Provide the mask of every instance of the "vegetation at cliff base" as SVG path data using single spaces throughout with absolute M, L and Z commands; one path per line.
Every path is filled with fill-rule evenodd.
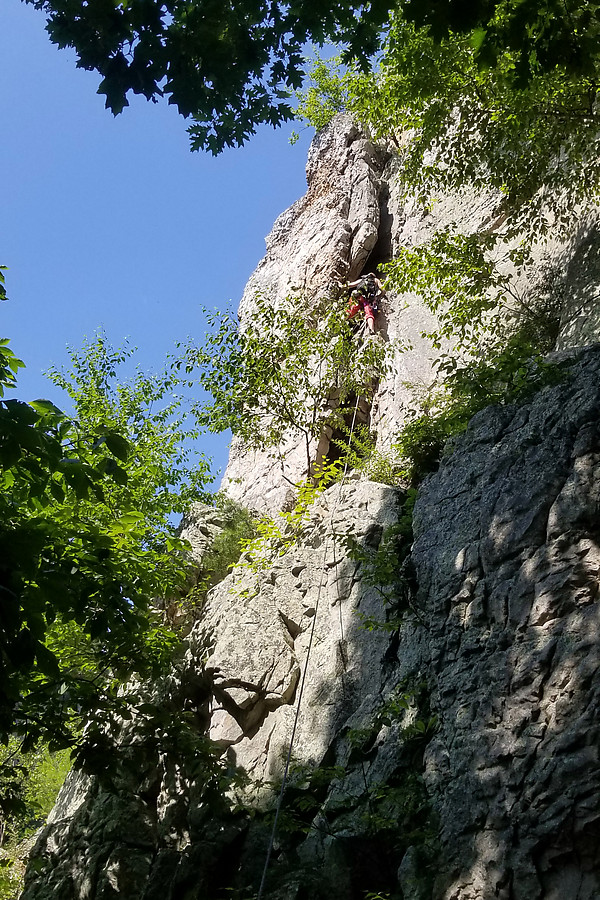
M 7 398 L 0 401 L 1 554 L 0 741 L 10 749 L 0 761 L 2 820 L 22 812 L 30 754 L 46 744 L 51 752 L 76 745 L 83 754 L 82 723 L 126 710 L 129 699 L 122 686 L 131 676 L 156 677 L 173 659 L 178 640 L 159 618 L 157 602 L 186 588 L 186 546 L 175 534 L 170 515 L 183 510 L 193 498 L 201 496 L 208 476 L 208 463 L 185 448 L 185 417 L 171 377 L 137 375 L 127 383 L 119 383 L 117 372 L 132 352 L 112 349 L 102 335 L 72 354 L 72 372 L 51 371 L 51 379 L 66 391 L 75 410 L 69 416 L 45 399 L 28 403 Z M 0 389 L 14 388 L 21 363 L 4 340 L 0 345 Z
M 14 900 L 21 891 L 28 850 L 36 833 L 45 823 L 47 817 L 54 805 L 58 793 L 71 766 L 71 757 L 68 749 L 51 753 L 47 746 L 43 744 L 24 754 L 20 751 L 18 738 L 12 737 L 6 747 L 0 747 L 0 765 L 12 765 L 15 774 L 20 776 L 19 786 L 20 810 L 0 822 L 0 900 Z

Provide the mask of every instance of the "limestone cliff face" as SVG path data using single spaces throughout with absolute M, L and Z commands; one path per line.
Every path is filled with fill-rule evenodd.
M 412 236 L 421 232 L 421 212 L 414 212 L 408 223 L 406 213 L 394 193 L 394 164 L 390 152 L 370 142 L 347 117 L 339 116 L 333 126 L 318 134 L 310 148 L 307 166 L 307 194 L 278 218 L 266 241 L 267 252 L 248 282 L 240 308 L 241 319 L 252 315 L 253 296 L 262 292 L 275 305 L 285 303 L 288 297 L 302 295 L 313 300 L 325 296 L 334 281 L 356 278 L 365 268 L 386 259 L 404 231 Z M 396 419 L 412 396 L 403 384 L 408 381 L 427 385 L 431 380 L 431 349 L 419 334 L 434 323 L 418 298 L 391 297 L 380 318 L 380 325 L 390 339 L 399 338 L 413 343 L 413 348 L 398 358 L 395 373 L 380 389 L 372 415 L 379 424 L 380 438 L 385 445 L 390 436 L 386 423 L 392 413 Z M 234 439 L 223 483 L 230 495 L 261 511 L 275 512 L 284 506 L 290 492 L 290 485 L 305 476 L 306 455 L 300 436 L 290 433 L 284 446 L 285 468 L 267 452 L 249 452 Z M 484 215 L 489 203 L 484 203 L 476 215 Z
M 396 175 L 398 162 L 389 149 L 374 145 L 347 116 L 337 116 L 332 125 L 317 135 L 310 149 L 306 170 L 308 193 L 277 219 L 266 241 L 267 252 L 248 282 L 240 307 L 241 320 L 252 316 L 254 295 L 265 294 L 274 306 L 285 303 L 288 298 L 302 296 L 314 301 L 325 296 L 338 279 L 352 279 L 391 258 L 400 247 L 423 243 L 437 230 L 453 225 L 465 233 L 480 230 L 501 232 L 504 221 L 502 198 L 492 193 L 476 193 L 471 190 L 440 197 L 430 210 L 404 200 Z M 556 347 L 563 349 L 584 345 L 600 337 L 600 325 L 597 307 L 600 242 L 597 212 L 582 211 L 567 240 L 557 241 L 550 236 L 535 249 L 533 266 L 512 283 L 524 297 L 551 273 L 551 290 L 563 294 L 562 326 Z M 390 295 L 384 304 L 377 323 L 386 338 L 403 349 L 397 353 L 392 370 L 379 386 L 370 409 L 370 420 L 382 450 L 388 448 L 397 429 L 433 380 L 432 360 L 438 355 L 421 333 L 435 329 L 435 320 L 417 295 Z M 260 511 L 277 512 L 289 501 L 290 485 L 305 476 L 306 459 L 303 436 L 288 433 L 282 446 L 285 464 L 266 451 L 251 452 L 234 438 L 223 483 L 229 495 Z
M 134 720 L 119 728 L 111 776 L 71 776 L 34 851 L 24 900 L 214 900 L 256 897 L 270 842 L 273 806 L 293 733 L 292 765 L 263 895 L 266 900 L 362 900 L 369 891 L 407 900 L 593 900 L 600 896 L 599 640 L 600 358 L 594 323 L 598 240 L 591 215 L 562 246 L 546 243 L 528 277 L 532 286 L 550 261 L 564 292 L 561 379 L 518 407 L 491 407 L 479 413 L 418 492 L 412 550 L 383 586 L 370 576 L 375 565 L 392 558 L 406 532 L 407 498 L 401 490 L 352 478 L 322 494 L 290 542 L 284 535 L 270 563 L 252 567 L 247 559 L 211 592 L 202 616 L 189 635 L 186 654 L 168 679 L 148 692 L 156 707 L 178 711 L 211 739 L 223 762 L 220 781 L 210 780 L 206 763 L 176 743 L 163 743 Z M 394 158 L 342 117 L 313 143 L 308 166 L 308 194 L 279 218 L 241 304 L 247 315 L 255 290 L 266 291 L 278 302 L 298 290 L 317 296 L 331 277 L 351 277 L 450 220 L 465 228 L 498 228 L 496 197 L 447 197 L 430 213 L 403 208 L 393 176 Z M 412 338 L 413 350 L 403 355 L 375 398 L 371 419 L 384 445 L 414 400 L 405 383 L 431 380 L 431 352 L 419 334 L 430 316 L 416 297 L 390 297 L 384 313 L 386 333 Z M 275 510 L 285 501 L 286 483 L 274 461 L 236 446 L 227 469 L 231 490 L 252 506 Z M 290 435 L 289 478 L 299 471 Z M 187 526 L 204 535 L 207 529 L 191 515 Z M 246 775 L 242 782 L 228 779 L 238 769 Z M 388 529 L 402 523 L 393 541 Z M 359 550 L 349 554 L 347 535 Z
M 600 556 L 597 509 L 600 474 L 600 351 L 596 348 L 583 354 L 570 366 L 564 384 L 541 391 L 531 403 L 519 408 L 491 408 L 477 415 L 451 455 L 421 491 L 416 510 L 413 562 L 429 626 L 423 663 L 436 676 L 432 704 L 440 717 L 440 727 L 425 752 L 425 780 L 440 818 L 441 843 L 449 849 L 435 895 L 472 900 L 482 897 L 531 898 L 591 898 L 600 896 L 600 855 L 596 838 L 600 814 L 598 637 L 600 626 L 598 595 Z

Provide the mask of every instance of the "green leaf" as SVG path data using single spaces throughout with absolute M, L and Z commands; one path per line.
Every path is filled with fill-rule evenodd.
M 482 28 L 474 29 L 469 38 L 469 43 L 475 51 L 479 50 L 482 44 L 486 37 L 487 33 L 486 29 Z
M 109 432 L 104 437 L 106 445 L 113 455 L 125 462 L 127 461 L 130 451 L 130 444 L 123 436 L 115 432 Z
M 113 480 L 118 484 L 123 486 L 127 485 L 128 481 L 128 475 L 126 471 L 121 467 L 117 465 L 114 468 L 111 473 Z
M 60 667 L 57 658 L 52 652 L 48 650 L 46 646 L 40 642 L 37 642 L 35 649 L 35 655 L 37 664 L 41 672 L 50 677 L 58 677 L 60 674 Z
M 4 401 L 4 406 L 9 415 L 11 420 L 28 426 L 36 424 L 39 418 L 38 414 L 32 409 L 30 404 L 14 399 Z
M 65 414 L 54 404 L 50 401 L 45 399 L 36 399 L 38 400 L 31 401 L 29 405 L 37 412 L 43 415 L 48 413 L 52 413 L 52 415 L 58 419 L 64 418 Z

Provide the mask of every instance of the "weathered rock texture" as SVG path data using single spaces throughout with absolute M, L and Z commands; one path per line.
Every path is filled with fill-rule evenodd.
M 599 637 L 600 519 L 600 346 L 567 352 L 559 381 L 520 406 L 490 407 L 477 415 L 418 493 L 412 552 L 406 542 L 407 497 L 397 489 L 353 479 L 322 494 L 290 544 L 285 534 L 262 567 L 248 558 L 212 591 L 202 617 L 188 637 L 186 657 L 152 695 L 156 709 L 174 711 L 221 754 L 222 768 L 216 780 L 205 758 L 176 743 L 162 744 L 135 720 L 121 725 L 110 776 L 72 776 L 37 844 L 23 900 L 215 900 L 256 897 L 269 845 L 273 804 L 294 728 L 293 764 L 273 848 L 263 900 L 363 900 L 367 892 L 383 892 L 396 900 L 593 900 L 600 896 Z M 332 275 L 351 276 L 450 220 L 471 228 L 499 228 L 495 197 L 447 197 L 428 214 L 402 208 L 389 152 L 374 146 L 343 118 L 312 145 L 307 196 L 279 219 L 241 306 L 247 313 L 255 290 L 266 290 L 281 302 L 295 289 L 317 293 Z M 528 272 L 524 291 L 551 268 L 565 298 L 560 348 L 590 343 L 596 333 L 597 241 L 591 216 L 563 247 L 546 244 L 539 252 L 539 270 Z M 426 316 L 417 298 L 391 297 L 384 312 L 386 334 L 405 333 L 416 346 L 380 389 L 371 416 L 384 445 L 412 400 L 403 382 L 431 379 L 430 351 L 414 339 Z M 251 505 L 274 509 L 286 499 L 282 477 L 269 457 L 236 447 L 227 473 L 242 482 L 230 485 Z M 396 567 L 382 588 L 371 584 L 372 565 L 393 561 Z M 353 556 L 344 545 L 346 534 L 354 534 L 362 550 Z M 385 531 L 402 517 L 401 535 L 389 544 Z M 230 779 L 241 768 L 246 780 Z M 201 537 L 206 527 L 191 523 Z
M 381 178 L 389 153 L 368 140 L 348 118 L 341 117 L 340 128 L 323 130 L 311 145 L 306 169 L 308 188 L 306 195 L 280 215 L 266 241 L 267 253 L 249 280 L 240 305 L 241 320 L 252 316 L 255 294 L 265 295 L 273 306 L 284 304 L 292 298 L 304 297 L 308 315 L 312 303 L 325 295 L 334 282 L 358 277 L 377 244 L 381 221 L 380 198 L 382 186 Z M 306 475 L 306 455 L 302 437 L 290 433 L 277 458 L 265 451 L 248 452 L 238 439 L 234 439 L 223 483 L 230 495 L 259 510 L 273 512 L 282 508 L 290 497 L 290 485 Z M 280 456 L 285 456 L 285 468 L 280 462 Z
M 307 193 L 279 217 L 266 241 L 267 252 L 248 282 L 240 307 L 241 320 L 252 315 L 255 294 L 264 294 L 275 307 L 299 297 L 309 311 L 312 303 L 326 296 L 339 279 L 352 279 L 391 259 L 400 247 L 423 243 L 436 231 L 452 226 L 463 232 L 492 231 L 501 235 L 505 217 L 500 195 L 469 190 L 440 197 L 428 210 L 405 200 L 397 177 L 398 163 L 390 150 L 373 144 L 347 116 L 340 116 L 312 142 L 307 165 Z M 573 222 L 572 234 L 558 242 L 550 235 L 534 249 L 533 264 L 511 284 L 526 301 L 543 281 L 545 293 L 561 298 L 561 326 L 557 344 L 560 350 L 583 345 L 600 337 L 600 318 L 597 309 L 600 237 L 597 211 L 590 211 Z M 389 295 L 378 317 L 378 330 L 398 348 L 391 373 L 381 381 L 372 403 L 371 420 L 380 448 L 386 451 L 409 411 L 418 408 L 433 380 L 433 361 L 438 354 L 422 334 L 435 329 L 435 319 L 416 294 Z M 264 451 L 249 451 L 235 438 L 222 485 L 232 497 L 258 510 L 272 513 L 284 507 L 290 498 L 290 485 L 306 475 L 306 457 L 302 435 L 289 433 L 277 455 Z M 317 458 L 317 442 L 313 442 L 313 458 Z
M 214 672 L 214 705 L 209 736 L 219 744 L 230 748 L 230 760 L 260 781 L 280 778 L 294 718 L 293 702 L 297 695 L 315 620 L 310 661 L 311 676 L 303 691 L 303 713 L 296 732 L 295 753 L 300 760 L 320 765 L 335 734 L 378 683 L 388 639 L 384 634 L 372 634 L 366 642 L 359 626 L 361 614 L 385 618 L 381 594 L 363 584 L 355 563 L 349 560 L 339 536 L 354 533 L 359 540 L 377 544 L 384 528 L 390 527 L 398 518 L 398 491 L 384 485 L 359 481 L 330 488 L 313 507 L 303 529 L 304 537 L 264 573 L 241 570 L 234 584 L 223 582 L 213 591 L 190 650 L 190 662 L 198 658 L 198 647 L 211 647 L 203 665 Z
M 598 604 L 600 549 L 598 506 L 600 479 L 600 349 L 589 350 L 567 371 L 564 384 L 542 390 L 532 403 L 520 408 L 491 408 L 477 415 L 437 474 L 422 488 L 416 509 L 413 557 L 422 605 L 429 625 L 423 663 L 436 680 L 431 702 L 440 718 L 440 728 L 426 750 L 425 780 L 440 821 L 440 841 L 445 850 L 434 896 L 464 900 L 493 897 L 529 900 L 536 898 L 595 898 L 600 896 L 600 849 L 597 838 L 600 821 L 599 713 L 600 689 L 600 608 Z

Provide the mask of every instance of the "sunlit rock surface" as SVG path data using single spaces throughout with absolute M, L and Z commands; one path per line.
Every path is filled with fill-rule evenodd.
M 192 637 L 191 658 L 199 658 L 198 648 L 211 647 L 202 664 L 214 671 L 215 702 L 209 737 L 229 748 L 229 758 L 258 780 L 272 780 L 281 776 L 295 712 L 293 708 L 311 642 L 310 676 L 303 690 L 303 712 L 296 731 L 295 754 L 298 759 L 319 765 L 325 757 L 333 735 L 353 713 L 378 680 L 389 638 L 379 632 L 366 639 L 360 624 L 363 616 L 386 617 L 380 592 L 362 584 L 358 565 L 348 559 L 342 537 L 352 533 L 361 542 L 379 543 L 383 529 L 392 525 L 398 516 L 398 492 L 391 487 L 364 481 L 356 481 L 330 488 L 312 508 L 302 539 L 263 573 L 242 569 L 234 584 L 225 581 L 212 592 L 205 614 Z
M 267 252 L 247 284 L 239 311 L 242 322 L 254 316 L 256 294 L 265 296 L 274 307 L 301 299 L 308 315 L 314 315 L 313 307 L 319 299 L 326 298 L 340 280 L 353 279 L 391 259 L 400 248 L 424 243 L 436 232 L 450 227 L 466 233 L 477 231 L 497 233 L 501 238 L 506 217 L 501 195 L 469 189 L 439 197 L 429 209 L 406 199 L 397 175 L 398 162 L 389 149 L 374 145 L 347 116 L 340 115 L 313 140 L 307 164 L 307 193 L 280 216 L 266 240 Z M 558 350 L 587 345 L 600 339 L 598 212 L 591 210 L 573 221 L 572 232 L 558 241 L 551 232 L 533 248 L 532 262 L 518 277 L 506 262 L 500 266 L 511 279 L 511 287 L 524 303 L 542 289 L 561 310 Z M 394 363 L 388 375 L 378 384 L 369 417 L 380 449 L 387 450 L 408 414 L 423 403 L 434 378 L 434 359 L 440 354 L 423 335 L 435 329 L 436 320 L 417 295 L 390 293 L 382 304 L 376 327 L 394 347 Z M 292 431 L 284 437 L 279 453 L 249 450 L 234 437 L 223 484 L 230 496 L 259 511 L 274 512 L 286 506 L 293 494 L 292 485 L 307 475 L 304 436 Z M 515 244 L 500 245 L 499 257 Z M 316 458 L 318 441 L 313 442 L 312 455 Z

